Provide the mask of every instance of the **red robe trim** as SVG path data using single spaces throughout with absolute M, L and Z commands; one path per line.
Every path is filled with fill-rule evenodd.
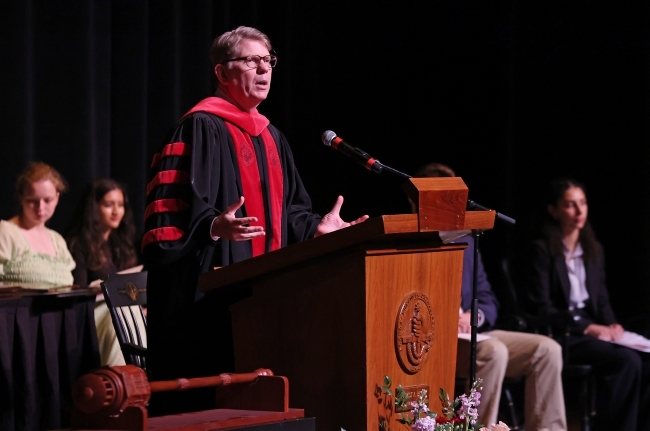
M 141 249 L 143 249 L 149 244 L 154 242 L 169 241 L 174 241 L 180 239 L 184 235 L 184 231 L 176 227 L 170 227 L 164 227 L 153 229 L 149 231 L 143 236 Z
M 162 153 L 162 157 L 179 156 L 190 156 L 190 147 L 183 142 L 176 142 L 168 144 L 163 148 Z
M 167 157 L 176 156 L 190 156 L 190 147 L 182 142 L 176 142 L 168 144 L 164 147 L 160 153 L 156 153 L 153 157 L 151 168 L 159 167 L 161 163 L 163 158 Z
M 195 112 L 202 111 L 208 112 L 218 116 L 231 123 L 236 125 L 247 133 L 252 136 L 259 136 L 262 131 L 270 124 L 270 121 L 256 110 L 252 114 L 241 110 L 231 103 L 220 97 L 208 97 L 189 110 L 183 117 Z
M 276 143 L 267 128 L 270 123 L 267 118 L 257 112 L 249 113 L 242 111 L 232 104 L 224 99 L 216 97 L 210 97 L 201 101 L 186 114 L 201 111 L 207 112 L 223 118 L 233 140 L 238 161 L 247 215 L 257 217 L 258 221 L 250 225 L 262 226 L 266 232 L 271 234 L 271 251 L 281 248 L 283 205 L 283 174 Z M 250 136 L 261 136 L 267 161 L 266 171 L 268 175 L 268 187 L 270 191 L 269 202 L 271 210 L 271 226 L 268 226 L 264 208 L 264 198 L 259 173 L 258 161 Z M 260 237 L 252 240 L 252 248 L 253 256 L 257 256 L 265 252 L 266 237 Z
M 146 191 L 147 197 L 152 190 L 156 187 L 160 185 L 169 184 L 189 184 L 189 175 L 187 172 L 176 170 L 168 170 L 166 171 L 162 171 L 157 173 L 155 177 L 151 180 L 147 186 Z
M 145 222 L 152 214 L 171 212 L 181 212 L 186 210 L 189 208 L 189 204 L 183 200 L 177 199 L 160 199 L 150 203 L 147 207 L 145 211 Z
M 282 239 L 281 235 L 282 229 L 282 214 L 284 206 L 284 192 L 283 188 L 284 184 L 282 166 L 275 141 L 267 127 L 261 133 L 265 146 L 267 161 L 267 169 L 269 185 L 269 189 L 271 190 L 270 203 L 272 215 L 273 235 L 271 245 L 271 250 L 275 250 L 281 248 L 282 244 Z

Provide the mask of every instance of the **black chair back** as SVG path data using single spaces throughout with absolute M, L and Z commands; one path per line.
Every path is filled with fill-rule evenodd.
M 146 317 L 142 308 L 147 305 L 147 294 L 146 290 L 147 280 L 147 271 L 141 271 L 136 273 L 124 274 L 113 274 L 100 284 L 109 310 L 118 341 L 127 364 L 135 365 L 146 370 L 147 333 L 146 328 Z

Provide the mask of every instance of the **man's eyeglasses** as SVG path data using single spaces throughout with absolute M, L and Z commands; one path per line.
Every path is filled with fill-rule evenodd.
M 258 56 L 260 55 L 250 55 L 245 57 L 240 57 L 227 60 L 222 63 L 223 64 L 230 62 L 235 61 L 243 60 L 249 68 L 255 68 L 259 67 L 260 63 L 263 61 L 268 64 L 272 68 L 277 65 L 277 57 L 274 55 Z

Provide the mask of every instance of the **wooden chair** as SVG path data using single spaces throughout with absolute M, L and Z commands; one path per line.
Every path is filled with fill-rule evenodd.
M 146 285 L 147 281 L 147 271 L 127 274 L 114 274 L 100 284 L 111 316 L 112 321 L 126 364 L 134 365 L 146 370 L 147 337 L 146 324 L 146 317 L 142 309 L 147 303 Z

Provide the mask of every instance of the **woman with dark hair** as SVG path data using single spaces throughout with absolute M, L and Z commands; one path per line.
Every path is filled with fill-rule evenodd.
M 135 266 L 138 262 L 134 241 L 135 229 L 132 212 L 124 186 L 112 179 L 106 178 L 100 178 L 92 183 L 91 189 L 78 213 L 77 219 L 67 237 L 68 245 L 76 264 L 73 274 L 75 284 L 86 286 L 97 279 L 104 280 L 109 275 Z
M 84 201 L 78 210 L 76 220 L 72 225 L 69 233 L 66 237 L 71 252 L 76 264 L 73 274 L 75 284 L 84 287 L 105 279 L 113 274 L 134 268 L 138 263 L 138 257 L 134 246 L 135 226 L 127 194 L 123 185 L 110 178 L 102 178 L 94 181 Z M 102 297 L 95 305 L 95 322 L 99 344 L 102 365 L 124 365 L 124 360 L 112 323 L 108 309 Z
M 546 197 L 547 216 L 542 231 L 542 238 L 534 242 L 526 273 L 529 278 L 528 289 L 523 295 L 529 312 L 536 315 L 549 317 L 549 321 L 556 323 L 558 335 L 564 337 L 570 363 L 593 365 L 597 380 L 597 415 L 594 429 L 617 429 L 626 430 L 649 429 L 648 412 L 650 397 L 650 386 L 648 382 L 650 355 L 618 344 L 624 333 L 624 329 L 618 322 L 611 307 L 605 281 L 605 264 L 603 247 L 597 240 L 588 220 L 588 206 L 584 186 L 573 179 L 565 178 L 553 181 L 549 185 Z

